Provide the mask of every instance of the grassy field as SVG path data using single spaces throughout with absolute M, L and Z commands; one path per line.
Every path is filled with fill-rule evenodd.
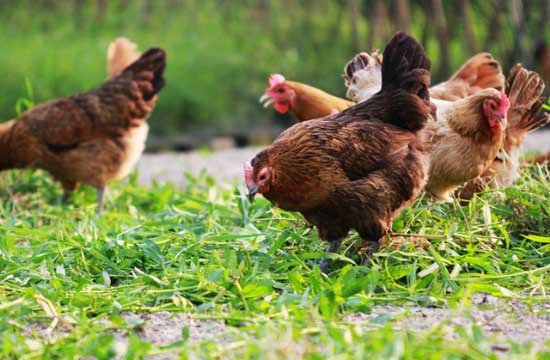
M 51 359 L 93 356 L 98 359 L 121 358 L 135 359 L 155 354 L 160 358 L 180 353 L 183 358 L 321 358 L 484 359 L 499 356 L 513 358 L 550 358 L 550 354 L 529 343 L 505 339 L 506 351 L 500 353 L 492 336 L 487 335 L 475 321 L 456 325 L 443 320 L 420 330 L 395 325 L 409 316 L 406 309 L 452 309 L 468 315 L 473 293 L 484 292 L 508 301 L 520 301 L 540 316 L 549 313 L 538 305 L 550 301 L 550 195 L 548 191 L 549 169 L 536 167 L 514 187 L 502 192 L 488 192 L 466 204 L 432 204 L 421 198 L 393 224 L 396 233 L 429 235 L 430 242 L 417 237 L 417 248 L 404 240 L 380 250 L 373 268 L 354 265 L 362 260 L 357 253 L 357 234 L 352 234 L 333 263 L 331 276 L 322 275 L 316 266 L 326 247 L 298 215 L 273 208 L 263 198 L 250 205 L 242 189 L 222 190 L 210 178 L 188 179 L 188 188 L 183 192 L 170 185 L 138 186 L 135 175 L 126 183 L 112 186 L 103 217 L 94 216 L 94 190 L 85 188 L 77 193 L 67 208 L 57 204 L 61 189 L 41 172 L 6 172 L 0 179 L 0 359 Z M 222 330 L 197 338 L 192 326 L 182 326 L 178 341 L 161 346 L 144 338 L 142 330 L 147 324 L 138 316 L 167 311 L 174 314 L 183 313 L 197 323 L 214 321 Z M 398 317 L 380 312 L 379 306 L 394 306 L 405 311 Z M 354 315 L 378 313 L 364 322 L 353 321 Z

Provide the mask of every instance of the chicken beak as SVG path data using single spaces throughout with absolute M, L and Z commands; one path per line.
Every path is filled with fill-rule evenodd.
M 259 188 L 257 185 L 253 185 L 253 186 L 248 187 L 248 192 L 249 190 L 248 197 L 250 202 L 252 203 L 254 200 L 255 196 L 258 192 Z
M 505 114 L 503 115 L 499 115 L 498 114 L 497 119 L 501 125 L 501 126 L 504 130 L 507 126 L 507 118 Z
M 262 103 L 263 107 L 266 108 L 270 106 L 274 101 L 272 97 L 266 93 L 264 93 L 259 100 L 260 103 Z

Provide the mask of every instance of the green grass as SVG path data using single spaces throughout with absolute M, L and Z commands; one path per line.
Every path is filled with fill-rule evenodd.
M 483 359 L 496 356 L 477 324 L 459 327 L 456 338 L 446 338 L 444 322 L 425 331 L 398 330 L 391 326 L 394 320 L 379 315 L 369 326 L 374 332 L 345 320 L 348 314 L 368 311 L 380 304 L 460 308 L 469 306 L 471 293 L 482 291 L 504 298 L 519 298 L 530 304 L 550 300 L 550 196 L 548 192 L 549 169 L 536 167 L 510 190 L 486 193 L 462 207 L 457 204 L 431 204 L 421 198 L 394 223 L 394 232 L 431 235 L 431 244 L 427 251 L 407 244 L 396 250 L 381 250 L 372 269 L 354 265 L 362 260 L 353 250 L 358 235 L 351 235 L 334 263 L 329 277 L 320 273 L 317 266 L 325 247 L 297 214 L 280 211 L 261 199 L 250 205 L 241 189 L 223 190 L 207 177 L 191 178 L 185 192 L 170 185 L 138 186 L 135 174 L 127 183 L 112 185 L 103 217 L 94 216 L 94 190 L 85 188 L 77 192 L 67 208 L 57 205 L 61 190 L 49 177 L 39 172 L 5 172 L 0 179 L 0 358 L 52 359 L 85 356 L 108 359 L 116 353 L 115 334 L 130 331 L 128 359 L 177 350 L 189 358 L 367 358 Z M 134 333 L 139 325 L 123 319 L 121 312 L 156 312 L 161 310 L 190 313 L 193 318 L 223 320 L 228 327 L 225 343 L 209 340 L 191 344 L 184 328 L 183 341 L 164 348 L 143 341 Z M 52 340 L 37 331 L 37 324 L 69 328 L 68 337 Z M 536 358 L 544 355 L 531 352 L 530 344 L 511 344 L 510 358 Z

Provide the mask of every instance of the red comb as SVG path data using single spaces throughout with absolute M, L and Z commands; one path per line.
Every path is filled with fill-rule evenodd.
M 507 96 L 503 90 L 500 97 L 501 103 L 499 108 L 497 111 L 498 113 L 505 114 L 508 110 L 510 106 L 510 102 Z
M 279 74 L 271 74 L 269 78 L 269 83 L 271 87 L 272 87 L 281 83 L 285 81 L 285 77 L 283 75 Z

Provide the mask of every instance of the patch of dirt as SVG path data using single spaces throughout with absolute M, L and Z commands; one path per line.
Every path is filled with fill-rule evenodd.
M 550 350 L 550 303 L 538 304 L 530 308 L 523 302 L 519 300 L 502 300 L 489 294 L 477 293 L 471 297 L 472 306 L 457 309 L 405 306 L 401 307 L 384 305 L 374 307 L 370 314 L 357 313 L 349 316 L 345 320 L 355 323 L 364 324 L 367 328 L 372 327 L 372 323 L 390 321 L 396 329 L 424 331 L 439 325 L 443 327 L 450 338 L 456 338 L 456 327 L 476 324 L 480 326 L 485 335 L 494 339 L 493 347 L 495 351 L 508 351 L 508 345 L 503 345 L 502 342 L 511 341 L 518 343 L 533 343 L 535 350 Z
M 494 351 L 504 353 L 510 350 L 508 340 L 519 344 L 532 343 L 534 350 L 550 350 L 550 303 L 537 304 L 531 307 L 519 300 L 503 300 L 487 294 L 477 293 L 471 297 L 472 306 L 460 307 L 456 309 L 424 307 L 409 305 L 398 306 L 392 305 L 383 305 L 375 306 L 370 314 L 358 313 L 347 316 L 345 320 L 360 326 L 367 331 L 374 331 L 378 328 L 376 324 L 391 323 L 396 330 L 427 331 L 440 325 L 450 339 L 457 338 L 457 328 L 474 324 L 479 325 L 485 335 L 489 337 Z M 163 311 L 155 313 L 124 313 L 120 316 L 133 328 L 132 332 L 144 340 L 158 346 L 165 346 L 184 340 L 184 332 L 188 334 L 187 342 L 191 344 L 211 339 L 217 343 L 228 343 L 234 340 L 230 333 L 233 328 L 222 321 L 212 320 L 196 320 L 189 314 Z M 47 340 L 52 341 L 68 336 L 72 330 L 71 325 L 61 324 L 52 331 L 48 329 L 49 324 L 39 323 L 30 326 L 30 330 L 41 335 Z M 117 358 L 123 359 L 128 349 L 128 331 L 114 330 L 116 344 Z M 152 356 L 148 359 L 162 360 L 178 358 L 179 352 L 176 350 Z M 112 325 L 108 319 L 101 319 L 96 322 L 108 328 Z
M 128 322 L 143 321 L 143 324 L 137 327 L 136 332 L 141 339 L 152 343 L 156 345 L 168 345 L 183 340 L 183 331 L 186 327 L 189 332 L 188 342 L 194 343 L 209 339 L 228 331 L 228 328 L 223 321 L 203 320 L 198 320 L 192 319 L 190 315 L 183 313 L 171 313 L 163 310 L 162 312 L 137 314 L 133 313 L 126 313 L 121 316 Z

